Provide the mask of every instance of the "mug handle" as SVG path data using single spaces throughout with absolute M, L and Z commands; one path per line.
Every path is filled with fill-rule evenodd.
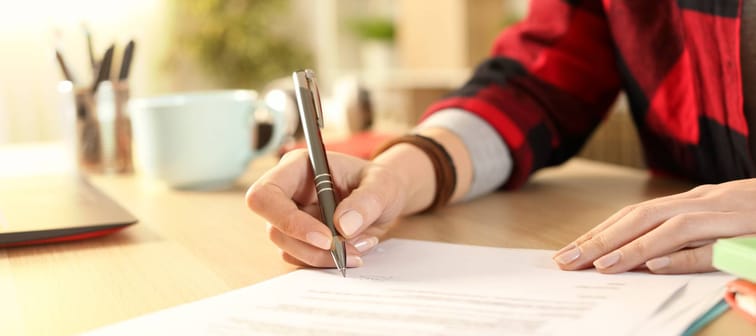
M 263 147 L 258 150 L 252 149 L 252 153 L 251 157 L 252 159 L 269 154 L 271 152 L 281 147 L 285 138 L 285 112 L 274 108 L 263 99 L 260 100 L 264 102 L 266 108 L 273 117 L 273 129 L 271 137 Z M 253 112 L 253 118 L 257 110 L 256 108 Z

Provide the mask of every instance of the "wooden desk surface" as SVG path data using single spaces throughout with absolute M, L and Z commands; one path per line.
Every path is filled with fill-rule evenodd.
M 263 221 L 246 208 L 244 198 L 245 188 L 273 162 L 255 162 L 234 190 L 215 192 L 176 191 L 141 176 L 93 176 L 93 182 L 139 218 L 139 223 L 117 234 L 98 239 L 61 244 L 0 250 L 0 335 L 68 335 L 253 284 L 285 273 L 295 269 L 280 260 L 277 250 L 266 238 Z M 433 214 L 413 217 L 400 221 L 389 234 L 393 237 L 504 247 L 558 249 L 624 205 L 684 190 L 691 186 L 679 182 L 651 178 L 642 171 L 574 159 L 563 167 L 541 171 L 523 190 L 511 193 L 499 193 L 465 204 L 456 205 Z M 756 334 L 756 327 L 728 312 L 704 330 L 703 334 Z

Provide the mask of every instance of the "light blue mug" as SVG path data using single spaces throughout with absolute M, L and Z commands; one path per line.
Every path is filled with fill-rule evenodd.
M 258 150 L 253 149 L 256 125 L 255 113 L 261 103 L 256 92 L 248 90 L 219 90 L 134 99 L 128 104 L 132 120 L 136 162 L 145 173 L 164 181 L 173 188 L 207 190 L 229 188 L 243 174 L 251 160 L 279 149 L 285 137 L 285 117 L 282 111 L 267 108 L 273 118 L 272 136 L 266 145 Z

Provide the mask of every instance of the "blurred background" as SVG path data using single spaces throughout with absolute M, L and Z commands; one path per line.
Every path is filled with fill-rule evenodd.
M 435 0 L 431 7 L 429 2 L 413 0 L 191 0 L 123 0 L 28 0 L 0 4 L 0 143 L 57 141 L 62 135 L 62 121 L 57 100 L 56 86 L 63 77 L 55 59 L 55 46 L 63 51 L 76 77 L 88 84 L 92 75 L 88 58 L 85 28 L 90 32 L 95 55 L 100 56 L 111 43 L 116 45 L 116 56 L 131 38 L 137 45 L 129 81 L 132 98 L 207 89 L 246 88 L 262 92 L 286 84 L 293 70 L 306 67 L 315 69 L 319 76 L 323 96 L 332 103 L 327 107 L 340 127 L 362 128 L 364 124 L 349 126 L 346 103 L 339 104 L 338 100 L 355 100 L 359 92 L 370 94 L 372 129 L 400 134 L 410 128 L 429 104 L 465 81 L 473 69 L 489 52 L 493 39 L 502 29 L 522 19 L 527 13 L 528 0 Z M 582 154 L 604 160 L 638 166 L 642 165 L 635 135 L 624 105 L 620 104 L 610 119 Z

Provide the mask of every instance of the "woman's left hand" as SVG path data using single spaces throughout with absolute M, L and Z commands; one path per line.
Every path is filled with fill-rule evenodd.
M 744 179 L 716 185 L 703 185 L 683 193 L 655 199 L 625 207 L 573 242 L 557 252 L 553 258 L 562 270 L 577 270 L 592 267 L 603 273 L 617 273 L 645 267 L 654 273 L 665 274 L 688 273 L 714 271 L 712 264 L 712 246 L 716 239 L 730 237 L 756 234 L 756 179 Z

